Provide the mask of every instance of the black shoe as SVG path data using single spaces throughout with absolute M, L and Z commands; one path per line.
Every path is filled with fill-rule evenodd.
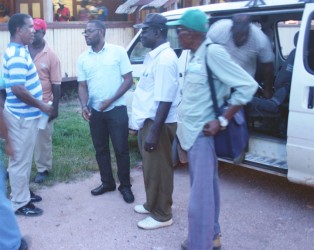
M 23 237 L 21 240 L 20 246 L 18 250 L 28 250 L 28 245 L 25 239 Z
M 37 183 L 41 183 L 48 177 L 49 173 L 47 170 L 43 172 L 38 172 L 35 177 L 34 182 Z
M 130 188 L 122 188 L 120 189 L 119 187 L 119 190 L 122 195 L 125 202 L 130 203 L 134 202 L 134 196 Z
M 39 216 L 43 214 L 43 210 L 34 206 L 30 201 L 28 204 L 16 210 L 15 212 L 17 215 L 32 216 Z
M 116 188 L 115 184 L 114 186 L 110 186 L 105 184 L 101 184 L 100 186 L 92 190 L 91 189 L 91 194 L 96 196 L 99 195 L 106 193 L 104 192 L 114 191 Z
M 38 195 L 37 195 L 31 191 L 30 192 L 31 202 L 38 202 L 42 201 L 42 197 Z

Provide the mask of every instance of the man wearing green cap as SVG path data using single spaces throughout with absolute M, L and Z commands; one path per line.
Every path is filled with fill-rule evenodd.
M 178 122 L 177 135 L 182 148 L 187 151 L 191 184 L 190 198 L 188 212 L 188 236 L 186 244 L 181 246 L 191 250 L 208 250 L 220 248 L 220 242 L 213 243 L 213 239 L 219 237 L 220 231 L 218 221 L 220 200 L 219 202 L 218 166 L 213 137 L 219 131 L 226 128 L 228 122 L 241 107 L 250 101 L 257 88 L 257 84 L 254 79 L 239 66 L 233 62 L 228 53 L 221 45 L 213 44 L 210 40 L 206 40 L 207 20 L 206 14 L 196 8 L 185 12 L 179 20 L 166 23 L 170 26 L 176 26 L 179 42 L 183 49 L 190 49 L 191 56 L 186 71 L 182 94 L 182 99 L 178 109 Z M 229 106 L 220 117 L 216 120 L 206 69 L 206 63 L 205 57 L 212 72 L 217 96 L 218 105 L 222 106 L 226 100 Z M 230 96 L 230 88 L 235 89 Z

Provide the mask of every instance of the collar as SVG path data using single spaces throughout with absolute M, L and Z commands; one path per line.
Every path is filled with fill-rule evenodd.
M 164 50 L 170 48 L 170 43 L 168 42 L 166 42 L 162 44 L 157 47 L 153 50 L 148 53 L 151 58 L 154 58 L 158 56 L 160 52 L 161 53 Z
M 88 51 L 88 53 L 96 53 L 94 54 L 98 53 L 102 53 L 108 46 L 107 42 L 105 42 L 103 48 L 98 52 L 94 52 L 91 46 L 89 46 Z

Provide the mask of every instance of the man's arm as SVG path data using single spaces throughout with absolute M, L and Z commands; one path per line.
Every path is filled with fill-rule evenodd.
M 123 95 L 129 90 L 133 83 L 133 79 L 132 72 L 130 72 L 124 75 L 123 76 L 124 81 L 115 94 L 112 98 L 105 100 L 101 103 L 100 110 L 101 111 L 102 111 L 109 107 L 111 104 L 112 103 Z
M 4 100 L 1 94 L 0 96 L 0 133 L 1 137 L 5 140 L 5 150 L 8 155 L 13 156 L 14 151 L 9 137 L 7 127 L 3 116 Z
M 273 93 L 274 74 L 274 67 L 272 62 L 270 63 L 263 63 L 261 64 L 263 68 L 264 81 L 264 85 L 263 94 L 265 98 L 269 99 L 272 97 Z
M 149 131 L 146 138 L 145 139 L 144 147 L 145 151 L 151 152 L 157 148 L 158 141 L 161 130 L 164 123 L 167 117 L 172 104 L 172 102 L 160 102 L 158 106 L 154 122 Z
M 25 87 L 24 85 L 16 85 L 11 87 L 12 93 L 19 99 L 23 102 L 30 106 L 35 107 L 39 109 L 43 112 L 47 114 L 49 116 L 51 116 L 53 111 L 53 107 L 50 105 L 43 103 L 45 102 L 40 101 L 33 97 L 30 93 Z
M 53 108 L 53 112 L 51 116 L 49 118 L 49 122 L 58 117 L 58 113 L 59 103 L 61 92 L 60 84 L 52 84 L 53 101 L 53 105 L 52 103 Z
M 82 110 L 82 114 L 83 118 L 87 121 L 89 121 L 91 114 L 89 109 L 87 105 L 88 101 L 88 89 L 87 82 L 85 81 L 81 81 L 79 82 L 78 83 L 78 89 L 79 99 L 81 104 Z

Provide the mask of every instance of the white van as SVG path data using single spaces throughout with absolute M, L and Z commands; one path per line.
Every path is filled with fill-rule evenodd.
M 289 101 L 278 114 L 264 118 L 248 117 L 250 136 L 248 151 L 241 166 L 257 169 L 263 171 L 280 175 L 286 175 L 290 181 L 314 186 L 314 0 L 262 0 L 249 1 L 215 4 L 196 7 L 208 14 L 209 22 L 212 23 L 223 18 L 228 18 L 237 13 L 247 13 L 251 15 L 253 20 L 267 35 L 272 42 L 275 56 L 274 64 L 276 73 L 280 69 L 290 52 L 294 47 L 293 40 L 295 33 L 299 31 L 299 37 L 297 46 Z M 138 33 L 128 46 L 128 54 L 133 67 L 135 80 L 139 78 L 144 57 L 148 50 L 141 45 Z M 189 51 L 182 51 L 179 47 L 176 33 L 174 29 L 170 29 L 168 35 L 172 48 L 176 51 L 179 57 L 179 67 L 181 80 L 183 81 L 186 64 L 189 56 Z M 163 13 L 168 20 L 177 20 L 186 9 L 179 9 Z M 127 95 L 132 95 L 132 89 Z M 225 161 L 229 159 L 219 159 Z

